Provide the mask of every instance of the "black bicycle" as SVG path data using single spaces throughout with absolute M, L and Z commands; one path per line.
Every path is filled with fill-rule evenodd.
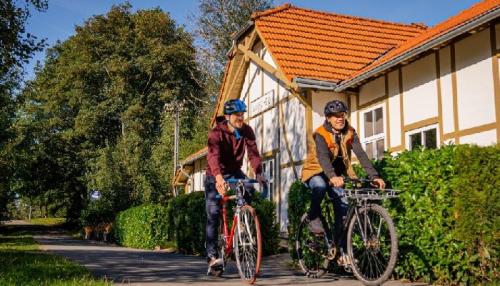
M 347 253 L 340 253 L 339 249 L 335 242 L 333 227 L 333 204 L 328 202 L 326 210 L 320 216 L 325 232 L 321 234 L 313 234 L 308 227 L 309 221 L 305 213 L 302 218 L 297 232 L 295 248 L 300 267 L 307 276 L 320 277 L 327 272 L 333 262 L 341 256 L 346 260 L 344 266 L 345 270 L 353 273 L 356 278 L 366 285 L 379 285 L 386 281 L 391 275 L 396 263 L 398 250 L 398 243 L 396 231 L 393 221 L 386 209 L 379 204 L 382 200 L 397 198 L 397 191 L 392 189 L 381 190 L 376 188 L 363 186 L 373 182 L 365 179 L 353 179 L 345 178 L 344 182 L 348 186 L 345 190 L 345 196 L 349 202 L 348 212 L 343 222 L 343 230 L 348 232 L 340 240 L 338 244 L 342 245 L 342 240 L 347 239 Z

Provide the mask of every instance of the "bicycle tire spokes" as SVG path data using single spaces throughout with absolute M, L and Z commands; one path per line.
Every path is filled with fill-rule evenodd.
M 350 223 L 348 237 L 350 237 L 349 241 L 348 250 L 349 254 L 353 260 L 352 268 L 356 277 L 367 285 L 376 285 L 386 280 L 392 272 L 394 267 L 397 254 L 397 240 L 393 223 L 385 210 L 381 207 L 377 205 L 369 205 L 358 210 Z
M 235 254 L 238 270 L 242 280 L 250 283 L 254 283 L 260 267 L 261 249 L 261 245 L 260 226 L 256 215 L 254 209 L 249 206 L 244 206 L 239 210 L 238 215 L 236 231 L 235 248 Z

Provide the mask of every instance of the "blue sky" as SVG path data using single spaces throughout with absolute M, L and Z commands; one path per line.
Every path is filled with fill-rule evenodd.
M 479 1 L 477 0 L 347 0 L 335 0 L 331 1 L 325 0 L 275 0 L 276 5 L 287 3 L 306 8 L 356 16 L 372 18 L 405 23 L 423 23 L 432 26 L 440 22 Z M 46 38 L 50 46 L 58 40 L 63 41 L 73 34 L 75 25 L 81 25 L 87 19 L 95 15 L 106 13 L 112 5 L 126 2 L 121 0 L 49 0 L 49 10 L 43 13 L 34 12 L 28 23 L 27 31 L 41 38 Z M 134 9 L 140 9 L 158 7 L 167 12 L 176 20 L 178 24 L 186 26 L 187 30 L 192 30 L 193 27 L 189 20 L 189 16 L 197 13 L 198 0 L 130 0 Z M 28 78 L 33 78 L 33 67 L 37 61 L 43 62 L 45 53 L 41 52 L 36 54 L 29 64 L 25 68 Z

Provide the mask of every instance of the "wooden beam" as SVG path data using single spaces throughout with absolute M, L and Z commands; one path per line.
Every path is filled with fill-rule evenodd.
M 420 128 L 433 124 L 435 124 L 439 122 L 439 117 L 434 117 L 426 119 L 406 125 L 405 125 L 403 129 L 403 132 L 405 132 Z
M 266 62 L 253 52 L 248 49 L 244 46 L 240 44 L 239 46 L 238 44 L 238 49 L 258 66 L 268 73 L 272 74 L 274 76 L 278 79 L 285 83 L 289 88 L 295 89 L 293 84 L 279 71 L 268 63 Z
M 453 139 L 455 139 L 455 144 L 459 144 L 459 139 L 458 132 L 460 129 L 459 125 L 458 104 L 457 80 L 456 72 L 455 49 L 455 45 L 453 41 L 450 46 L 451 68 L 452 91 L 453 100 L 453 104 L 454 126 L 454 132 L 457 136 Z
M 444 135 L 444 140 L 447 140 L 455 138 L 465 136 L 471 135 L 483 132 L 492 130 L 497 129 L 497 122 L 493 122 L 491 123 L 482 125 L 474 127 L 461 130 L 457 132 L 453 132 L 445 134 Z
M 495 25 L 490 25 L 490 40 L 491 48 L 492 66 L 493 72 L 494 94 L 495 110 L 497 126 L 496 131 L 497 139 L 497 143 L 500 143 L 500 80 L 498 52 L 496 45 L 496 40 L 497 42 L 496 36 Z

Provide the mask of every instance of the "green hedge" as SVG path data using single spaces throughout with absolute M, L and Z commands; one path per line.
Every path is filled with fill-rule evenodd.
M 167 208 L 159 205 L 146 205 L 142 206 L 134 207 L 121 212 L 117 215 L 114 230 L 115 239 L 120 244 L 124 246 L 136 248 L 152 249 L 157 246 L 164 246 L 167 242 L 168 220 L 166 220 L 167 214 Z
M 170 200 L 167 206 L 154 206 L 148 205 L 132 208 L 120 213 L 116 218 L 115 235 L 117 242 L 125 246 L 149 249 L 171 243 L 175 244 L 179 252 L 193 254 L 203 254 L 205 250 L 205 231 L 206 217 L 204 192 L 196 192 L 188 194 L 183 194 Z M 269 255 L 277 252 L 279 243 L 279 231 L 275 219 L 275 206 L 272 202 L 260 199 L 256 196 L 253 203 L 260 220 L 263 240 L 263 255 Z M 232 210 L 228 207 L 228 217 L 232 217 Z
M 482 147 L 461 145 L 459 146 L 446 146 L 437 150 L 419 150 L 402 153 L 395 157 L 388 156 L 383 160 L 375 162 L 376 167 L 389 186 L 403 191 L 399 198 L 385 203 L 395 221 L 399 238 L 399 257 L 394 276 L 416 280 L 422 279 L 429 282 L 444 284 L 494 284 L 499 282 L 500 210 L 500 175 L 498 166 L 500 161 L 500 147 Z M 308 204 L 309 191 L 297 183 L 292 186 L 289 198 L 290 210 L 290 236 L 293 237 L 297 222 L 305 211 Z
M 206 222 L 205 201 L 204 192 L 196 192 L 188 194 L 181 195 L 171 200 L 168 207 L 168 217 L 171 227 L 169 231 L 169 238 L 175 242 L 178 250 L 185 253 L 203 254 L 205 250 L 205 226 Z M 276 253 L 278 249 L 279 241 L 279 231 L 278 226 L 275 221 L 275 206 L 271 201 L 259 199 L 257 193 L 252 204 L 255 208 L 261 224 L 261 230 L 263 242 L 263 254 L 268 255 Z M 233 212 L 231 207 L 228 207 L 228 220 L 231 225 Z

